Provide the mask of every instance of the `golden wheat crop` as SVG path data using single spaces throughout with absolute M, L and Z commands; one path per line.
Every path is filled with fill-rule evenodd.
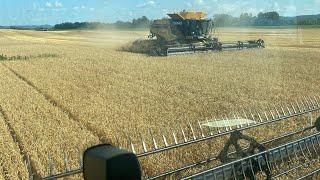
M 172 130 L 178 131 L 180 125 L 186 128 L 187 122 L 196 123 L 200 120 L 222 116 L 231 112 L 255 107 L 269 110 L 274 105 L 287 104 L 301 97 L 319 93 L 320 83 L 319 68 L 320 30 L 316 29 L 230 29 L 219 29 L 215 32 L 224 41 L 262 38 L 267 42 L 267 48 L 263 50 L 252 50 L 165 57 L 150 57 L 146 55 L 119 51 L 120 47 L 133 40 L 146 37 L 147 31 L 72 31 L 50 32 L 16 31 L 0 30 L 0 52 L 9 56 L 28 56 L 37 57 L 21 61 L 4 61 L 0 67 L 0 77 L 1 89 L 0 104 L 8 115 L 9 120 L 35 164 L 38 174 L 45 175 L 46 154 L 52 153 L 59 169 L 63 169 L 60 150 L 65 149 L 73 155 L 78 144 L 84 148 L 91 143 L 105 142 L 120 143 L 123 147 L 127 147 L 126 135 L 131 136 L 136 144 L 141 137 L 148 139 L 150 128 L 159 139 L 162 134 L 169 135 Z M 155 157 L 143 163 L 149 174 L 199 159 L 212 151 L 212 147 L 221 147 L 226 139 L 221 138 L 212 144 L 201 144 L 201 152 L 195 150 L 184 159 L 178 151 L 170 152 L 160 157 Z M 299 124 L 286 122 L 271 126 L 275 131 L 264 131 L 248 132 L 261 140 L 266 139 L 283 133 L 289 130 L 298 128 Z M 41 54 L 54 54 L 54 57 L 38 57 Z
M 26 155 L 30 156 L 32 166 L 36 176 L 42 176 L 47 175 L 48 156 L 50 155 L 54 161 L 56 170 L 62 171 L 65 168 L 63 160 L 64 153 L 68 154 L 70 159 L 70 167 L 77 167 L 79 153 L 75 151 L 85 148 L 90 145 L 98 142 L 98 138 L 88 131 L 80 124 L 69 117 L 62 111 L 51 103 L 46 100 L 46 97 L 39 93 L 25 82 L 22 81 L 8 70 L 5 66 L 1 65 L 0 69 L 1 79 L 0 85 L 1 93 L 0 100 L 3 112 L 5 113 L 8 123 L 12 128 L 18 142 L 21 146 L 21 155 Z M 72 150 L 68 148 L 73 146 Z
M 0 173 L 2 177 L 1 179 L 16 179 L 28 177 L 28 173 L 26 165 L 25 167 L 23 156 L 21 156 L 20 151 L 18 145 L 13 141 L 15 141 L 10 135 L 10 130 L 6 124 L 2 113 L 0 113 L 0 130 L 1 128 L 0 137 L 0 150 L 1 148 L 0 157 L 0 169 L 1 169 Z

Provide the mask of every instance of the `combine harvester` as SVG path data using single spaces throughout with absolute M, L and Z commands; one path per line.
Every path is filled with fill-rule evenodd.
M 155 40 L 157 45 L 152 53 L 152 54 L 156 55 L 165 56 L 181 54 L 185 54 L 201 52 L 214 51 L 218 51 L 236 49 L 238 50 L 250 48 L 263 48 L 265 47 L 263 39 L 243 41 L 227 42 L 221 42 L 216 38 L 212 37 L 212 33 L 214 28 L 214 24 L 212 19 L 203 19 L 207 15 L 202 12 L 188 12 L 184 11 L 179 13 L 167 14 L 171 19 L 165 19 L 155 20 L 151 26 L 149 38 Z

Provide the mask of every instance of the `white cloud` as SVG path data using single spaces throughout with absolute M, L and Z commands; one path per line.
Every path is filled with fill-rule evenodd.
M 63 6 L 61 2 L 57 1 L 53 2 L 55 3 L 47 2 L 45 3 L 45 7 L 48 8 L 62 8 Z
M 237 16 L 244 12 L 251 13 L 254 15 L 260 13 L 258 12 L 264 11 L 264 9 L 258 8 L 252 1 L 244 0 L 240 0 L 230 3 L 232 2 L 225 2 L 216 0 L 212 0 L 217 2 L 219 3 L 216 3 L 215 13 L 213 14 L 218 14 L 222 13 L 225 14 L 229 14 Z
M 207 12 L 211 10 L 211 6 L 206 5 L 205 7 L 204 5 L 204 10 L 205 8 Z
M 275 11 L 279 12 L 280 11 L 280 7 L 278 3 L 279 2 L 274 2 L 273 9 Z
M 260 12 L 263 12 L 265 10 L 262 8 L 253 8 L 251 7 L 245 10 L 247 11 L 244 12 L 250 13 L 254 15 L 256 15 Z
M 52 4 L 50 2 L 46 2 L 45 6 L 48 7 L 52 7 Z
M 284 9 L 286 12 L 296 12 L 297 11 L 297 7 L 294 5 L 287 5 L 289 6 L 285 6 Z
M 141 4 L 136 5 L 137 8 L 140 8 L 151 7 L 149 6 L 153 7 L 157 4 L 152 0 L 150 0 L 146 2 Z
M 83 5 L 79 6 L 76 6 L 72 8 L 73 10 L 78 11 L 87 10 L 91 11 L 95 11 L 95 8 L 92 7 L 90 8 Z
M 204 0 L 195 0 L 195 4 L 200 5 L 204 5 Z
M 185 2 L 184 4 L 184 8 L 185 6 L 186 10 L 195 11 L 207 11 L 205 12 L 209 13 L 208 11 L 212 9 L 213 6 L 216 6 L 216 4 L 207 2 L 206 0 L 194 0 L 191 2 Z
M 235 11 L 239 8 L 237 4 L 219 4 L 218 7 L 218 12 L 221 13 L 227 14 Z
M 162 12 L 166 14 L 170 12 L 169 11 L 168 9 L 162 9 Z
M 63 6 L 61 2 L 57 1 L 55 3 L 55 7 L 58 8 L 62 7 Z
M 33 3 L 33 8 L 36 9 L 38 8 L 36 7 L 38 7 L 36 3 Z

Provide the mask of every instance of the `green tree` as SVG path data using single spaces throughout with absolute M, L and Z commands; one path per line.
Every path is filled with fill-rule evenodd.
M 233 25 L 235 21 L 234 22 L 234 17 L 230 16 L 232 15 L 224 14 L 216 14 L 214 17 L 214 22 L 216 26 L 226 26 Z

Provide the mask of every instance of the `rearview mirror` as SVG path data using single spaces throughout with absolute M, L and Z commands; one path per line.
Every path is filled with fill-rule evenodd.
M 141 169 L 140 164 L 136 155 L 131 152 L 124 150 L 118 148 L 108 144 L 103 144 L 105 145 L 100 145 L 92 147 L 88 149 L 84 152 L 83 159 L 83 168 L 84 180 L 124 180 L 128 179 L 133 180 L 141 180 Z

